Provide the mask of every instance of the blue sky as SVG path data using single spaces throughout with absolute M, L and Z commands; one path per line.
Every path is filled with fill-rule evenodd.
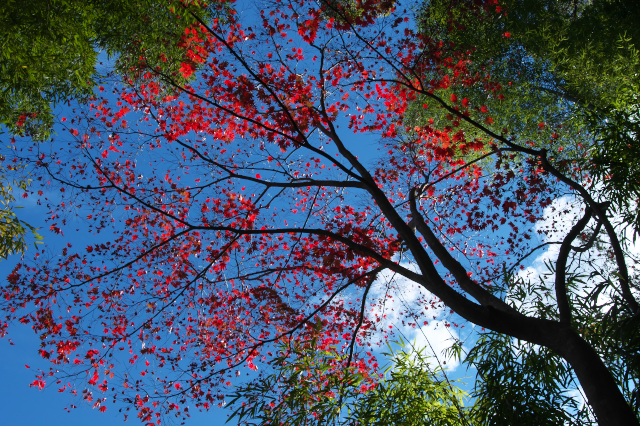
M 130 413 L 129 421 L 125 423 L 122 414 L 118 413 L 118 406 L 109 402 L 107 411 L 102 413 L 67 392 L 59 393 L 55 384 L 43 390 L 28 386 L 33 380 L 38 368 L 49 369 L 49 364 L 38 355 L 39 339 L 27 325 L 17 325 L 11 328 L 8 336 L 13 344 L 6 338 L 0 340 L 0 373 L 4 383 L 0 390 L 0 407 L 3 425 L 39 426 L 45 424 L 49 426 L 102 426 L 122 424 L 141 424 L 135 417 L 135 413 Z M 441 323 L 437 329 L 439 321 L 433 321 L 430 326 L 415 330 L 408 328 L 403 330 L 404 337 L 415 341 L 419 345 L 426 345 L 427 336 L 437 352 L 443 348 L 449 336 Z M 216 408 L 206 413 L 192 413 L 192 418 L 187 420 L 186 425 L 197 426 L 223 426 L 230 411 Z M 68 233 L 62 238 L 43 229 L 42 233 L 48 246 L 55 246 L 63 241 L 71 241 L 75 244 L 83 244 L 88 236 L 80 232 Z M 44 227 L 44 209 L 30 204 L 27 199 L 27 207 L 18 211 L 22 218 L 35 226 Z M 459 367 L 448 375 L 451 379 L 466 377 L 463 381 L 469 385 L 465 388 L 468 392 L 473 381 L 463 367 Z M 19 259 L 15 257 L 0 263 L 0 274 L 5 277 Z M 404 300 L 411 300 L 416 297 L 415 290 L 408 289 L 404 294 Z M 79 407 L 68 411 L 64 409 L 73 404 Z M 391 316 L 390 320 L 394 322 L 398 319 Z M 33 248 L 27 252 L 33 254 Z
M 28 325 L 15 324 L 9 328 L 9 334 L 0 340 L 0 375 L 3 384 L 0 388 L 0 424 L 4 426 L 39 426 L 43 425 L 52 426 L 111 426 L 119 424 L 136 425 L 141 423 L 133 410 L 129 412 L 129 420 L 125 423 L 123 414 L 117 412 L 120 407 L 107 399 L 107 411 L 102 413 L 67 392 L 58 392 L 59 387 L 53 381 L 47 382 L 49 386 L 42 391 L 28 385 L 34 381 L 39 368 L 48 371 L 50 364 L 37 353 L 41 341 Z M 21 193 L 15 195 L 18 209 L 14 210 L 20 219 L 39 229 L 38 232 L 44 237 L 44 244 L 38 246 L 38 250 L 44 249 L 57 255 L 62 248 L 68 241 L 75 247 L 83 247 L 96 241 L 96 236 L 88 233 L 81 224 L 76 225 L 71 217 L 68 226 L 63 228 L 64 236 L 57 235 L 49 230 L 49 224 L 45 222 L 48 210 L 45 205 L 37 205 L 37 196 L 31 196 L 25 199 L 20 197 Z M 193 426 L 223 426 L 227 418 L 227 410 L 217 408 L 206 413 L 191 412 L 192 417 L 186 424 Z M 4 280 L 20 260 L 20 256 L 11 256 L 6 260 L 0 262 L 0 276 Z M 31 244 L 25 256 L 26 261 L 32 258 L 35 252 Z M 5 134 L 0 137 L 1 145 L 8 145 L 8 138 Z M 66 131 L 58 129 L 58 139 L 63 139 Z M 59 116 L 70 115 L 65 109 L 59 109 Z M 73 405 L 78 407 L 68 411 L 64 409 Z M 108 239 L 109 235 L 104 235 L 100 238 Z M 180 424 L 180 420 L 173 423 Z
M 118 412 L 119 406 L 107 401 L 107 411 L 102 413 L 67 392 L 59 393 L 54 383 L 42 390 L 29 386 L 39 368 L 47 371 L 50 365 L 38 355 L 39 339 L 27 325 L 11 327 L 8 336 L 14 344 L 10 344 L 8 338 L 0 339 L 0 364 L 4 385 L 0 393 L 0 408 L 3 414 L 2 424 L 13 425 L 41 425 L 45 423 L 49 426 L 83 426 L 90 424 L 95 426 L 125 424 L 123 415 Z M 18 197 L 18 204 L 24 207 L 16 211 L 21 219 L 40 229 L 46 245 L 39 247 L 58 253 L 62 246 L 68 242 L 72 243 L 74 247 L 83 247 L 95 241 L 96 236 L 90 234 L 83 229 L 83 225 L 74 226 L 72 217 L 68 226 L 64 227 L 64 236 L 59 236 L 48 230 L 49 224 L 45 223 L 47 208 L 36 204 L 36 196 L 25 199 Z M 420 345 L 426 345 L 426 335 L 438 353 L 444 347 L 451 336 L 441 321 L 431 321 L 429 327 L 415 330 L 407 328 L 403 332 L 406 339 L 415 341 Z M 225 422 L 230 411 L 216 408 L 206 413 L 192 413 L 192 418 L 187 421 L 187 425 L 222 426 Z M 372 139 L 358 135 L 349 139 L 354 149 L 365 162 L 372 161 L 377 154 L 372 148 Z M 19 260 L 18 255 L 0 263 L 0 276 L 6 277 Z M 411 303 L 417 296 L 416 289 L 408 289 L 402 296 Z M 451 374 L 451 378 L 470 376 L 463 368 L 459 368 Z M 390 314 L 389 320 L 397 324 L 403 319 L 390 313 L 393 307 L 389 306 L 385 313 Z M 132 411 L 127 424 L 140 424 Z M 31 245 L 26 255 L 27 260 L 33 256 L 34 250 Z M 79 406 L 67 412 L 64 408 L 73 405 Z M 471 383 L 471 379 L 467 378 L 466 382 Z M 109 235 L 100 235 L 108 239 Z M 381 279 L 381 290 L 384 285 Z
M 95 426 L 124 424 L 123 415 L 118 413 L 118 407 L 107 400 L 108 408 L 106 412 L 102 413 L 67 393 L 58 393 L 56 384 L 41 391 L 30 386 L 39 367 L 47 371 L 50 365 L 38 355 L 39 339 L 28 326 L 17 326 L 10 329 L 9 337 L 15 345 L 10 344 L 8 339 L 0 339 L 0 367 L 4 385 L 0 391 L 0 407 L 3 425 L 11 425 L 84 426 L 88 424 Z M 96 238 L 85 232 L 81 226 L 74 232 L 75 227 L 70 225 L 64 228 L 65 235 L 61 237 L 47 231 L 48 226 L 44 221 L 48 209 L 35 205 L 35 197 L 18 200 L 25 208 L 18 211 L 19 217 L 35 227 L 41 227 L 46 246 L 55 253 L 59 251 L 63 243 L 69 242 L 78 247 L 83 247 Z M 415 340 L 420 344 L 426 344 L 426 334 L 437 352 L 441 351 L 450 335 L 440 321 L 432 321 L 429 327 L 416 330 L 406 330 L 408 339 Z M 367 134 L 348 137 L 349 144 L 366 164 L 379 154 L 372 148 L 377 142 Z M 228 412 L 221 409 L 214 409 L 206 413 L 191 413 L 193 417 L 186 424 L 196 426 L 202 425 L 213 426 L 224 425 Z M 6 277 L 18 260 L 15 257 L 0 263 L 0 276 Z M 462 368 L 458 368 L 450 377 L 470 376 Z M 402 294 L 409 299 L 409 303 L 416 300 L 411 289 Z M 140 424 L 132 411 L 128 424 Z M 64 409 L 73 404 L 79 407 L 68 412 Z M 26 256 L 31 257 L 34 253 L 31 247 Z M 400 323 L 402 318 L 389 318 Z
M 39 339 L 28 325 L 16 325 L 9 329 L 9 335 L 0 341 L 0 373 L 4 383 L 0 390 L 0 407 L 3 425 L 39 426 L 43 424 L 50 426 L 103 426 L 121 424 L 141 424 L 135 417 L 135 413 L 130 414 L 129 421 L 125 423 L 123 415 L 118 412 L 118 406 L 107 401 L 108 410 L 102 413 L 67 392 L 59 393 L 54 383 L 42 390 L 29 386 L 39 368 L 47 371 L 50 365 L 38 355 Z M 45 222 L 46 208 L 36 205 L 35 197 L 24 199 L 20 198 L 19 203 L 24 207 L 16 211 L 20 218 L 40 229 L 47 249 L 57 252 L 61 245 L 69 241 L 75 246 L 82 247 L 95 237 L 82 230 L 76 231 L 74 226 L 66 227 L 64 236 L 59 236 L 49 231 Z M 438 329 L 438 321 L 433 321 L 430 326 L 421 330 L 403 329 L 404 337 L 426 346 L 426 336 L 428 336 L 436 351 L 440 351 L 450 336 L 440 324 Z M 206 413 L 192 413 L 192 418 L 185 424 L 193 426 L 223 426 L 230 411 L 216 408 Z M 6 277 L 19 260 L 19 256 L 14 256 L 0 263 L 0 276 Z M 463 368 L 459 368 L 449 376 L 454 378 L 470 376 Z M 403 300 L 412 301 L 416 296 L 416 290 L 408 289 L 404 294 Z M 31 245 L 27 252 L 26 258 L 33 256 L 34 250 Z M 391 314 L 390 321 L 399 322 L 400 318 L 396 318 Z M 72 405 L 79 407 L 68 411 L 64 409 Z M 470 383 L 472 379 L 466 378 L 465 382 Z M 390 313 L 391 305 L 386 312 Z
M 125 424 L 123 415 L 118 412 L 118 406 L 110 403 L 106 412 L 102 413 L 67 392 L 59 393 L 55 385 L 41 390 L 28 386 L 35 378 L 38 367 L 48 371 L 49 364 L 38 355 L 39 339 L 28 325 L 17 325 L 10 328 L 8 336 L 0 340 L 0 375 L 2 382 L 0 389 L 0 423 L 4 426 L 111 426 L 119 424 L 135 425 L 141 424 L 135 417 L 135 413 L 130 413 L 129 420 Z M 47 245 L 53 248 L 63 241 L 70 241 L 74 244 L 81 244 L 89 237 L 82 232 L 66 233 L 63 238 L 45 230 L 44 221 L 46 209 L 39 208 L 27 198 L 24 209 L 16 210 L 20 218 L 37 227 L 42 227 L 41 232 Z M 186 424 L 193 426 L 221 426 L 226 422 L 227 410 L 217 408 L 207 413 L 191 413 L 192 417 Z M 0 262 L 0 277 L 6 277 L 19 259 L 15 256 Z M 73 404 L 79 407 L 68 412 L 64 408 Z M 30 246 L 26 257 L 32 256 L 34 251 Z

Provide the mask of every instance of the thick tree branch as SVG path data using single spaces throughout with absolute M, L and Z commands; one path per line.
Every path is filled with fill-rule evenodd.
M 596 228 L 591 236 L 589 240 L 585 245 L 578 247 L 571 246 L 573 251 L 582 253 L 592 248 L 600 231 L 602 226 L 602 222 L 598 221 Z
M 610 240 L 611 246 L 614 252 L 615 259 L 618 267 L 619 279 L 623 297 L 633 312 L 638 312 L 639 306 L 630 290 L 629 281 L 629 274 L 622 245 L 614 228 L 606 213 L 607 203 L 597 203 L 586 189 L 581 185 L 567 177 L 554 167 L 548 161 L 546 148 L 538 153 L 543 169 L 547 171 L 555 177 L 572 188 L 577 191 L 587 204 L 593 210 L 605 229 Z
M 629 275 L 623 250 L 614 228 L 602 207 L 598 204 L 584 187 L 563 174 L 548 161 L 547 153 L 546 149 L 537 150 L 524 147 L 518 145 L 509 140 L 505 137 L 497 134 L 478 122 L 456 110 L 447 104 L 444 100 L 430 92 L 418 89 L 409 84 L 394 80 L 396 83 L 418 92 L 435 100 L 445 109 L 452 114 L 469 123 L 489 136 L 506 144 L 508 147 L 520 152 L 534 156 L 539 158 L 542 168 L 573 189 L 578 193 L 593 210 L 598 218 L 602 223 L 610 239 L 615 258 L 619 269 L 620 283 L 623 296 L 625 300 L 633 312 L 638 312 L 640 307 L 630 291 L 629 280 Z
M 521 315 L 520 313 L 470 279 L 464 266 L 458 262 L 440 242 L 424 220 L 417 207 L 416 199 L 418 195 L 418 189 L 413 189 L 410 194 L 410 203 L 412 220 L 418 232 L 423 236 L 429 247 L 435 254 L 445 267 L 454 277 L 462 289 L 468 293 L 478 301 L 482 306 L 490 306 L 501 311 L 516 315 Z
M 555 285 L 555 289 L 556 299 L 558 306 L 560 318 L 560 322 L 570 324 L 571 318 L 571 309 L 567 294 L 566 271 L 567 260 L 572 248 L 571 244 L 575 239 L 584 229 L 593 215 L 592 208 L 586 207 L 584 215 L 571 229 L 564 239 L 560 248 L 556 264 Z

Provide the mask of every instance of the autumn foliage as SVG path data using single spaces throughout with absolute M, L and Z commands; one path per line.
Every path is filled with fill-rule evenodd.
M 558 342 L 581 338 L 566 323 L 553 319 L 527 317 L 498 297 L 505 271 L 516 269 L 534 246 L 532 226 L 560 190 L 579 190 L 582 171 L 563 157 L 562 129 L 551 129 L 545 150 L 518 139 L 517 129 L 494 129 L 491 109 L 457 95 L 458 88 L 477 86 L 494 98 L 509 97 L 509 90 L 484 73 L 469 69 L 474 53 L 416 31 L 401 4 L 373 0 L 357 2 L 363 13 L 349 15 L 338 2 L 280 1 L 263 2 L 265 10 L 190 27 L 180 41 L 190 59 L 180 70 L 184 77 L 194 77 L 187 86 L 150 64 L 143 81 L 116 83 L 61 124 L 69 131 L 50 144 L 13 141 L 23 158 L 33 163 L 43 186 L 38 198 L 50 207 L 50 228 L 61 233 L 79 221 L 96 240 L 83 248 L 71 242 L 56 256 L 44 251 L 17 266 L 2 289 L 2 334 L 16 321 L 30 325 L 42 338 L 41 355 L 53 364 L 32 383 L 39 388 L 55 384 L 104 409 L 111 399 L 129 404 L 144 423 L 160 424 L 163 414 L 187 415 L 186 406 L 208 409 L 220 404 L 228 386 L 242 368 L 256 369 L 282 341 L 316 339 L 326 347 L 337 345 L 348 354 L 342 362 L 373 373 L 377 359 L 366 351 L 388 337 L 388 323 L 367 313 L 385 301 L 370 298 L 369 289 L 384 269 L 421 284 L 437 300 L 475 324 L 553 348 L 574 365 L 578 352 L 562 353 Z M 404 115 L 409 104 L 424 96 L 445 120 L 410 128 Z M 498 11 L 496 0 L 468 2 L 478 17 Z M 603 215 L 596 202 L 585 198 L 594 216 Z M 430 320 L 428 309 L 423 309 L 414 326 Z M 483 136 L 469 136 L 464 126 L 471 126 Z M 621 277 L 630 304 L 636 303 Z

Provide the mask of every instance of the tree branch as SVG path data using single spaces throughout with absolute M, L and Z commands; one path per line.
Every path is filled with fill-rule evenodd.
M 464 266 L 458 262 L 440 242 L 424 220 L 417 208 L 416 199 L 418 195 L 418 189 L 413 189 L 410 194 L 410 204 L 412 216 L 412 221 L 416 227 L 417 231 L 422 235 L 430 248 L 454 277 L 461 287 L 464 290 L 477 300 L 482 305 L 487 306 L 491 306 L 499 310 L 513 314 L 520 315 L 520 313 L 470 279 Z
M 639 311 L 639 306 L 630 290 L 629 281 L 629 274 L 621 244 L 613 226 L 606 213 L 607 203 L 597 203 L 589 193 L 583 186 L 564 175 L 548 162 L 546 149 L 541 149 L 537 155 L 540 159 L 542 167 L 551 174 L 580 194 L 587 204 L 594 212 L 604 227 L 610 240 L 611 244 L 619 271 L 619 280 L 623 296 L 628 305 L 634 313 Z
M 602 222 L 598 221 L 596 228 L 593 233 L 588 242 L 584 245 L 580 247 L 573 247 L 572 245 L 571 249 L 576 252 L 580 252 L 581 253 L 591 249 L 594 244 L 597 237 L 598 236 L 602 226 Z
M 571 316 L 571 309 L 567 295 L 566 276 L 566 266 L 569 254 L 572 248 L 571 244 L 587 225 L 593 214 L 592 208 L 586 207 L 584 215 L 572 228 L 564 239 L 559 252 L 556 264 L 555 285 L 556 301 L 557 301 L 560 317 L 560 322 L 570 324 Z

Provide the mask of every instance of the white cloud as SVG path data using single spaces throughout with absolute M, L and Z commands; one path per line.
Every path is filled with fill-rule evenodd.
M 462 330 L 451 325 L 449 309 L 432 294 L 419 285 L 406 278 L 387 270 L 379 275 L 370 292 L 369 300 L 376 301 L 375 305 L 369 306 L 368 315 L 371 320 L 377 321 L 378 331 L 373 340 L 383 342 L 401 337 L 408 343 L 413 342 L 416 348 L 425 348 L 425 353 L 436 357 L 441 364 L 449 370 L 453 370 L 459 366 L 458 362 L 444 357 L 443 350 L 451 346 L 454 339 L 464 340 L 467 330 L 472 334 L 471 326 Z M 540 237 L 540 243 L 561 242 L 573 225 L 584 213 L 584 205 L 574 197 L 566 196 L 555 200 L 545 209 L 543 219 L 534 226 Z M 555 277 L 545 263 L 555 265 L 561 244 L 551 244 L 540 250 L 527 267 L 518 272 L 518 276 L 526 280 L 537 281 L 542 278 L 550 295 L 544 302 L 555 304 L 553 287 Z M 592 249 L 586 252 L 576 261 L 570 264 L 570 272 L 575 273 L 585 273 L 596 268 L 608 274 L 614 266 L 605 251 Z M 627 240 L 628 245 L 630 273 L 637 275 L 639 264 L 631 259 L 640 257 L 640 238 L 635 242 Z M 583 294 L 591 289 L 596 282 L 590 281 L 577 291 Z M 417 271 L 416 265 L 409 262 L 401 262 L 402 267 Z M 602 231 L 599 237 L 605 242 L 604 247 L 608 246 L 608 240 Z M 576 240 L 573 245 L 584 244 L 581 240 Z M 603 300 L 609 296 L 601 293 Z M 433 365 L 439 364 L 434 358 Z M 613 218 L 614 223 L 619 219 Z M 591 221 L 591 228 L 595 221 Z
M 523 270 L 519 271 L 518 277 L 532 282 L 536 280 L 543 283 L 553 296 L 555 275 L 550 269 L 549 264 L 555 269 L 561 243 L 571 228 L 584 215 L 584 203 L 575 197 L 565 196 L 555 200 L 545 209 L 543 219 L 535 224 L 535 229 L 540 237 L 540 243 L 556 243 L 545 246 L 528 266 Z M 584 296 L 607 277 L 612 277 L 617 267 L 612 257 L 609 240 L 603 227 L 599 235 L 599 239 L 602 243 L 600 247 L 595 246 L 591 249 L 581 254 L 573 254 L 567 266 L 567 273 L 586 277 L 595 272 L 603 276 L 593 276 L 574 290 L 577 296 Z M 631 277 L 637 276 L 640 271 L 640 240 L 633 241 L 626 232 L 616 227 L 621 241 L 626 248 L 626 263 Z M 611 299 L 611 294 L 603 291 L 599 296 L 598 303 L 603 303 Z M 610 219 L 614 225 L 621 223 L 620 215 L 615 215 Z M 586 230 L 592 233 L 595 222 L 592 218 Z M 578 237 L 571 245 L 579 246 L 585 243 Z M 556 303 L 552 297 L 547 297 L 544 303 Z
M 416 349 L 424 349 L 424 354 L 432 357 L 430 364 L 432 368 L 439 364 L 448 370 L 452 370 L 459 366 L 459 361 L 445 358 L 443 351 L 452 345 L 453 341 L 460 338 L 458 331 L 447 319 L 449 315 L 448 311 L 442 302 L 432 294 L 416 283 L 406 278 L 387 270 L 379 275 L 370 292 L 370 300 L 377 301 L 375 305 L 369 307 L 368 315 L 371 320 L 376 321 L 379 330 L 373 338 L 382 342 L 388 339 L 393 341 L 402 338 L 407 344 L 408 349 L 413 344 Z M 416 266 L 406 261 L 400 264 L 407 269 L 416 270 Z

